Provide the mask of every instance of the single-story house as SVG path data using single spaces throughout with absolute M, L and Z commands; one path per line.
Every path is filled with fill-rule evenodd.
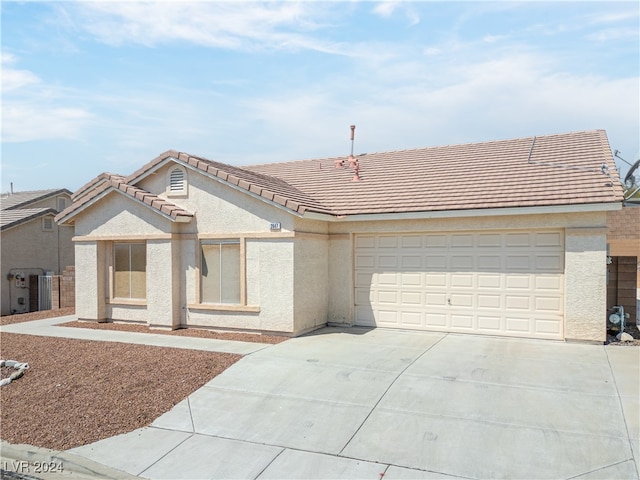
M 75 225 L 77 316 L 84 320 L 141 322 L 158 328 L 204 327 L 297 335 L 331 324 L 453 332 L 564 340 L 605 341 L 606 310 L 607 212 L 621 209 L 623 192 L 605 131 L 597 130 L 507 140 L 238 167 L 175 151 L 166 151 L 127 177 L 104 173 L 74 193 L 74 203 L 56 217 L 61 225 Z
M 66 189 L 49 189 L 33 191 L 21 191 L 11 192 L 0 195 L 0 226 L 2 286 L 1 291 L 1 314 L 5 315 L 51 308 L 52 293 L 50 288 L 38 288 L 38 278 L 47 275 L 60 275 L 65 268 L 74 266 L 74 245 L 72 241 L 74 229 L 68 226 L 58 226 L 54 220 L 54 216 L 71 204 L 71 192 Z

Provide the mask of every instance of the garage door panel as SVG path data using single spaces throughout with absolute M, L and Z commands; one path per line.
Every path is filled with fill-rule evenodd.
M 507 333 L 526 334 L 532 334 L 533 330 L 530 326 L 531 322 L 531 318 L 506 317 L 505 322 L 505 329 Z
M 560 232 L 538 232 L 534 234 L 535 242 L 535 247 L 550 247 L 563 248 L 563 237 Z
M 451 274 L 451 288 L 469 288 L 473 287 L 473 281 L 475 276 L 469 273 L 465 274 L 461 273 Z
M 401 294 L 401 299 L 402 305 L 406 305 L 413 306 L 411 305 L 420 306 L 423 302 L 422 297 L 422 293 L 418 291 L 414 292 L 403 291 Z
M 425 235 L 425 246 L 429 248 L 442 248 L 447 247 L 447 235 L 442 234 L 438 235 Z
M 512 254 L 506 256 L 506 267 L 507 271 L 518 271 L 516 270 L 525 271 L 530 271 L 533 263 L 529 255 L 522 255 Z
M 380 255 L 378 258 L 378 266 L 381 268 L 391 268 L 395 269 L 399 266 L 398 261 L 398 257 L 394 255 Z
M 502 263 L 502 257 L 499 255 L 479 255 L 477 258 L 478 269 L 481 271 L 501 270 L 503 268 Z
M 447 327 L 447 315 L 443 313 L 435 313 L 427 312 L 423 315 L 425 315 L 425 323 L 427 327 Z
M 427 255 L 425 258 L 425 267 L 427 271 L 433 271 L 438 270 L 447 271 L 447 259 L 446 255 Z
M 423 274 L 418 272 L 414 273 L 401 273 L 401 281 L 402 285 L 409 286 L 409 287 L 416 286 L 422 286 Z
M 455 329 L 459 329 L 470 330 L 473 328 L 473 315 L 468 315 L 452 314 L 451 317 L 451 327 Z
M 422 313 L 418 311 L 413 312 L 411 311 L 402 311 L 400 320 L 402 326 L 420 326 L 422 323 Z
M 477 299 L 477 307 L 480 308 L 493 309 L 497 309 L 501 308 L 501 301 L 502 297 L 500 295 L 496 295 L 478 294 Z
M 502 275 L 498 274 L 483 274 L 485 273 L 477 275 L 478 288 L 487 289 L 497 289 L 501 288 L 501 283 Z
M 457 271 L 463 270 L 465 271 L 469 271 L 473 269 L 473 265 L 474 263 L 472 255 L 452 255 L 450 258 L 451 262 L 450 263 L 452 270 Z
M 398 247 L 398 237 L 396 236 L 380 236 L 378 239 L 378 247 L 381 248 L 392 248 L 394 249 Z
M 394 273 L 381 273 L 377 275 L 377 285 L 383 286 L 398 285 L 398 275 L 400 274 Z
M 388 327 L 515 336 L 563 339 L 564 293 L 564 233 L 560 231 L 503 232 L 465 232 L 356 236 L 355 267 L 355 305 L 356 324 Z
M 506 236 L 506 247 L 531 247 L 531 239 L 529 233 L 507 233 Z
M 506 298 L 506 306 L 505 304 L 507 310 L 513 310 L 528 311 L 531 307 L 531 298 L 527 296 L 520 296 L 506 295 L 505 300 Z
M 537 275 L 534 280 L 535 289 L 539 291 L 542 290 L 548 290 L 557 292 L 561 292 L 563 287 L 562 282 L 562 278 L 557 275 Z
M 466 294 L 452 293 L 449 298 L 450 302 L 450 305 L 457 307 L 473 307 L 474 301 L 473 303 L 474 295 L 472 294 Z
M 377 299 L 379 304 L 384 304 L 397 305 L 401 293 L 397 291 L 381 290 L 378 292 Z
M 427 291 L 425 295 L 425 305 L 429 307 L 445 307 L 447 304 L 447 294 L 443 292 L 444 293 L 436 293 Z
M 529 275 L 519 275 L 511 274 L 506 276 L 506 286 L 507 290 L 520 289 L 531 289 L 531 279 Z
M 499 333 L 502 328 L 501 316 L 490 316 L 478 315 L 478 329 L 483 331 L 488 332 L 495 334 Z
M 559 272 L 563 271 L 564 267 L 563 262 L 563 257 L 558 254 L 553 255 L 537 255 L 535 258 L 535 267 L 536 271 L 544 271 Z
M 456 248 L 473 247 L 474 243 L 474 238 L 473 234 L 452 234 L 450 239 L 450 243 L 451 247 Z
M 493 233 L 491 234 L 479 234 L 478 236 L 477 245 L 480 247 L 493 247 L 498 248 L 502 246 L 502 242 L 503 236 L 498 233 Z
M 380 309 L 378 313 L 379 313 L 378 318 L 380 324 L 383 325 L 394 326 L 398 326 L 398 318 L 399 312 L 395 310 L 384 310 Z
M 371 255 L 356 255 L 355 260 L 355 265 L 357 269 L 364 268 L 374 268 L 376 265 L 375 257 L 372 253 Z
M 562 309 L 562 299 L 559 297 L 535 297 L 535 309 L 537 312 L 550 313 L 560 313 Z
M 371 288 L 373 282 L 374 272 L 360 271 L 356 271 L 355 278 L 355 288 L 361 287 Z
M 403 235 L 401 238 L 401 244 L 403 248 L 414 248 L 418 249 L 422 248 L 422 235 Z

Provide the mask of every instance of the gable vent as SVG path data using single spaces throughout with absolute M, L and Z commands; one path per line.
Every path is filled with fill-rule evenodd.
M 180 192 L 184 191 L 185 187 L 185 174 L 183 170 L 179 168 L 175 168 L 170 172 L 169 189 L 170 192 Z

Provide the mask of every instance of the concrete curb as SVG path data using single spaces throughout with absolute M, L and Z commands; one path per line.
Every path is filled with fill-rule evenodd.
M 112 480 L 121 480 L 141 478 L 119 470 L 111 468 L 80 456 L 65 452 L 22 444 L 14 445 L 0 439 L 0 466 L 3 471 L 14 473 L 10 478 L 22 478 L 29 479 L 36 478 L 46 480 L 68 479 L 69 478 L 83 480 L 95 479 Z

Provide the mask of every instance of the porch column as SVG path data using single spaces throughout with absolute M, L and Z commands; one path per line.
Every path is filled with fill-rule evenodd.
M 179 327 L 181 322 L 180 313 L 180 290 L 178 269 L 180 264 L 177 249 L 173 244 L 173 240 L 147 240 L 147 314 L 148 322 L 151 327 L 166 329 L 175 329 Z
M 79 319 L 107 322 L 107 312 L 106 307 L 108 295 L 107 284 L 107 267 L 106 250 L 104 242 L 92 241 L 76 241 L 75 248 L 76 280 L 75 284 L 76 292 L 76 314 Z

